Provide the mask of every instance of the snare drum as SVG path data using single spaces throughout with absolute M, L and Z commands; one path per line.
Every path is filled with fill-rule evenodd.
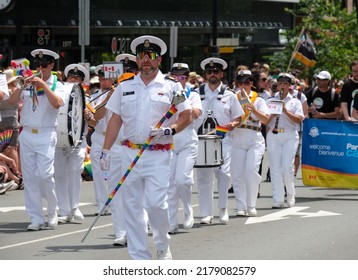
M 77 84 L 73 83 L 64 83 L 64 90 L 65 94 L 64 99 L 64 106 L 60 107 L 58 116 L 57 137 L 57 147 L 75 147 L 79 146 L 82 142 L 84 132 L 85 124 L 83 110 L 84 112 L 85 104 L 84 93 L 82 87 Z
M 199 168 L 207 168 L 218 167 L 223 164 L 222 147 L 222 142 L 221 137 L 214 135 L 199 135 L 198 155 L 194 167 Z

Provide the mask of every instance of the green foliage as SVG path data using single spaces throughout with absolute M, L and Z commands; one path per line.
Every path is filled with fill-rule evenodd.
M 273 68 L 277 67 L 284 71 L 286 71 L 301 30 L 304 28 L 314 42 L 317 54 L 317 65 L 313 68 L 308 68 L 297 60 L 293 58 L 290 69 L 298 69 L 301 73 L 301 78 L 312 77 L 313 73 L 323 70 L 329 71 L 336 80 L 346 76 L 349 72 L 349 65 L 351 61 L 358 58 L 358 27 L 356 11 L 355 8 L 352 13 L 348 14 L 345 8 L 341 6 L 342 1 L 336 0 L 301 0 L 294 11 L 287 8 L 287 12 L 297 17 L 301 17 L 303 21 L 292 30 L 287 30 L 286 34 L 288 42 L 283 51 L 268 57 Z

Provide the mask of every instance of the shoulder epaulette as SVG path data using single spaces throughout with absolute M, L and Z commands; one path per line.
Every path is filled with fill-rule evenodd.
M 165 79 L 170 80 L 174 82 L 180 82 L 178 80 L 170 76 L 165 76 Z
M 126 78 L 119 82 L 121 83 L 125 81 L 133 80 L 135 76 L 131 76 L 133 77 Z

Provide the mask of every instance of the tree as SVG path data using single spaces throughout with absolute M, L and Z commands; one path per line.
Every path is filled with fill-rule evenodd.
M 272 66 L 280 68 L 285 71 L 289 63 L 292 54 L 297 42 L 300 31 L 304 28 L 309 34 L 315 45 L 317 60 L 317 65 L 313 68 L 309 68 L 305 66 L 296 59 L 293 60 L 290 68 L 298 70 L 303 78 L 312 77 L 314 72 L 322 70 L 326 70 L 331 73 L 333 78 L 338 79 L 345 77 L 350 73 L 349 68 L 351 61 L 358 58 L 358 26 L 355 9 L 350 15 L 343 6 L 342 8 L 342 1 L 338 0 L 301 0 L 295 9 L 287 9 L 287 12 L 302 20 L 293 30 L 287 30 L 286 34 L 288 42 L 283 52 L 276 53 L 269 58 Z

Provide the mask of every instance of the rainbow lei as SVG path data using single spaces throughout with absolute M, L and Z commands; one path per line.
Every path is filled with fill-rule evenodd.
M 41 87 L 34 88 L 34 86 L 31 86 L 30 89 L 30 97 L 32 100 L 33 105 L 32 106 L 32 110 L 34 111 L 37 109 L 38 105 L 38 96 L 41 96 L 45 94 L 45 92 L 43 88 Z M 57 85 L 57 77 L 56 75 L 52 75 L 54 76 L 54 82 L 51 88 L 51 91 L 54 91 Z
M 147 144 L 136 144 L 132 142 L 129 140 L 123 140 L 125 141 L 121 141 L 121 145 L 124 146 L 128 147 L 131 149 L 142 149 L 142 148 L 146 150 L 155 151 L 161 150 L 164 151 L 173 150 L 174 146 L 175 145 L 171 143 L 167 144 L 155 144 L 151 145 Z

